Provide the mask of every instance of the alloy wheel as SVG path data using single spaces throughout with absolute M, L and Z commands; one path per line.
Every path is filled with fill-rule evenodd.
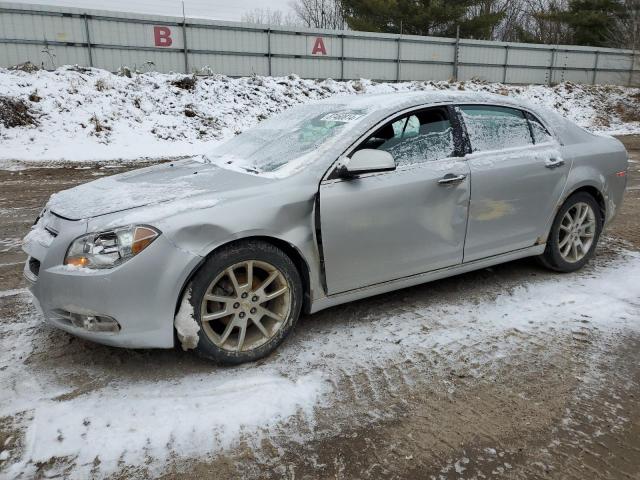
M 250 351 L 263 345 L 275 336 L 284 325 L 289 317 L 292 302 L 290 285 L 282 272 L 268 262 L 253 260 L 249 260 L 229 266 L 213 280 L 208 287 L 202 300 L 200 317 L 203 331 L 214 344 L 224 350 L 238 352 Z
M 566 262 L 575 263 L 581 260 L 587 255 L 590 250 L 594 240 L 596 231 L 596 220 L 595 213 L 590 205 L 583 202 L 579 202 L 569 208 L 563 217 L 558 230 L 558 246 L 560 255 Z

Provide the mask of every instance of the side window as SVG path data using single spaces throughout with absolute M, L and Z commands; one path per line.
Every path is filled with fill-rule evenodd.
M 530 124 L 535 144 L 548 142 L 553 141 L 553 137 L 542 124 L 535 116 L 527 112 L 526 114 Z
M 522 111 L 507 107 L 476 105 L 459 106 L 462 115 L 473 151 L 498 150 L 511 147 L 525 146 L 533 143 L 527 120 Z
M 410 114 L 382 127 L 360 145 L 357 149 L 379 149 L 387 151 L 392 154 L 397 166 L 409 165 L 442 159 L 453 156 L 455 152 L 453 130 L 446 108 L 433 108 Z

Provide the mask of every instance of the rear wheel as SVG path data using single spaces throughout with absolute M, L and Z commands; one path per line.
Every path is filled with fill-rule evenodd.
M 569 272 L 577 270 L 583 267 L 595 253 L 595 249 L 602 229 L 602 220 L 598 203 L 591 195 L 585 192 L 580 192 L 570 196 L 558 212 L 552 226 L 545 251 L 540 259 L 545 266 L 556 271 Z
M 224 364 L 236 364 L 256 360 L 270 354 L 292 330 L 299 316 L 302 302 L 302 286 L 296 267 L 288 256 L 271 244 L 258 241 L 249 241 L 225 247 L 211 257 L 193 278 L 191 302 L 194 308 L 194 316 L 200 327 L 198 344 L 196 350 L 200 355 Z

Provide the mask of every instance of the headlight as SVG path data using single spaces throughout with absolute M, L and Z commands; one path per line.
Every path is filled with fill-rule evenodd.
M 141 225 L 116 228 L 111 230 L 88 234 L 74 240 L 68 250 L 63 263 L 67 265 L 97 269 L 111 268 L 125 262 L 145 249 L 162 233 L 153 227 Z

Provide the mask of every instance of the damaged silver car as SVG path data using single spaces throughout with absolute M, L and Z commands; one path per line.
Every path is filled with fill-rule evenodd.
M 345 96 L 295 107 L 213 148 L 209 154 L 108 177 L 53 195 L 23 243 L 29 257 L 24 270 L 36 302 L 48 322 L 74 335 L 108 345 L 137 348 L 171 348 L 176 344 L 227 365 L 255 360 L 269 354 L 290 334 L 301 312 L 311 313 L 350 301 L 533 255 L 549 268 L 562 272 L 578 270 L 594 255 L 599 236 L 620 207 L 626 185 L 627 154 L 621 143 L 614 138 L 593 135 L 554 113 L 503 97 L 472 93 L 418 92 L 369 96 Z

